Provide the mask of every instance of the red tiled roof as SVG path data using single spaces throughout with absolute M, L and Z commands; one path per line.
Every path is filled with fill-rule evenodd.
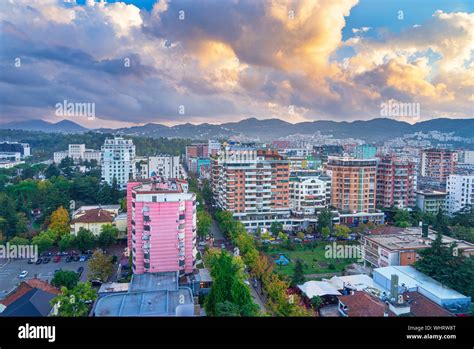
M 387 305 L 375 297 L 363 291 L 356 291 L 352 294 L 343 296 L 339 296 L 338 299 L 348 308 L 345 312 L 348 317 L 383 317 L 385 312 L 387 308 Z M 392 315 L 390 311 L 388 315 Z
M 410 306 L 410 312 L 413 316 L 418 317 L 448 317 L 453 316 L 453 314 L 427 298 L 418 292 L 414 291 L 415 292 L 407 292 L 403 293 L 405 300 L 409 302 Z
M 4 299 L 0 301 L 1 304 L 7 306 L 11 304 L 23 296 L 30 291 L 35 288 L 43 290 L 43 291 L 57 295 L 60 291 L 56 288 L 45 281 L 39 279 L 33 278 L 35 279 L 30 279 L 22 282 L 11 294 Z
M 99 208 L 95 209 L 93 209 L 85 211 L 85 213 L 81 216 L 71 221 L 71 224 L 78 223 L 112 223 L 113 221 L 113 217 L 111 213 L 106 210 Z

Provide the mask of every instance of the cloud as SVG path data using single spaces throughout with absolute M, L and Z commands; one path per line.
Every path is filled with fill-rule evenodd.
M 145 123 L 150 121 L 172 123 L 205 121 L 219 122 L 251 117 L 265 118 L 277 117 L 292 121 L 326 118 L 338 120 L 366 119 L 380 116 L 380 104 L 391 99 L 422 103 L 422 118 L 437 116 L 471 117 L 474 97 L 473 13 L 436 11 L 429 20 L 396 33 L 381 30 L 376 37 L 362 34 L 379 29 L 370 24 L 351 29 L 355 37 L 344 41 L 341 34 L 352 9 L 357 5 L 358 0 L 260 0 L 158 1 L 150 12 L 122 3 L 90 3 L 86 7 L 58 0 L 17 0 L 0 2 L 0 15 L 2 43 L 0 50 L 0 113 L 5 121 L 19 118 L 51 118 L 55 104 L 64 100 L 96 103 L 96 111 L 99 120 Z M 352 48 L 353 54 L 338 59 L 338 51 L 345 48 Z M 181 105 L 186 110 L 184 115 L 179 113 Z M 22 65 L 15 66 L 18 58 Z

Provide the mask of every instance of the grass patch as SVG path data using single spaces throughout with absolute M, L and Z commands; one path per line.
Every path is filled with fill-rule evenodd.
M 296 260 L 299 259 L 303 261 L 304 265 L 304 274 L 311 274 L 335 273 L 344 271 L 349 264 L 356 262 L 356 259 L 330 259 L 325 257 L 326 252 L 325 247 L 327 243 L 316 244 L 313 248 L 303 245 L 299 245 L 295 246 L 295 250 L 289 250 L 282 246 L 271 246 L 266 253 L 273 262 L 278 259 L 280 254 L 284 254 L 290 261 L 288 265 L 284 266 L 275 265 L 275 271 L 280 274 L 289 276 L 293 274 Z

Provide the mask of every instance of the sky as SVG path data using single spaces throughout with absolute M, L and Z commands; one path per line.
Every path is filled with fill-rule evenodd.
M 167 124 L 232 122 L 251 117 L 260 119 L 279 118 L 292 123 L 317 120 L 349 121 L 388 117 L 412 123 L 439 117 L 472 118 L 474 109 L 474 1 L 448 0 L 154 0 L 93 1 L 89 0 L 5 0 L 0 3 L 0 123 L 33 119 L 40 119 L 52 122 L 68 119 L 90 128 L 131 126 L 150 122 Z M 86 104 L 93 117 L 80 108 Z

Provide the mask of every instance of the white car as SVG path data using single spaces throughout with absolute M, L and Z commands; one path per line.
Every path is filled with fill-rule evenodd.
M 28 275 L 28 271 L 25 270 L 23 271 L 19 274 L 19 278 L 24 278 Z

